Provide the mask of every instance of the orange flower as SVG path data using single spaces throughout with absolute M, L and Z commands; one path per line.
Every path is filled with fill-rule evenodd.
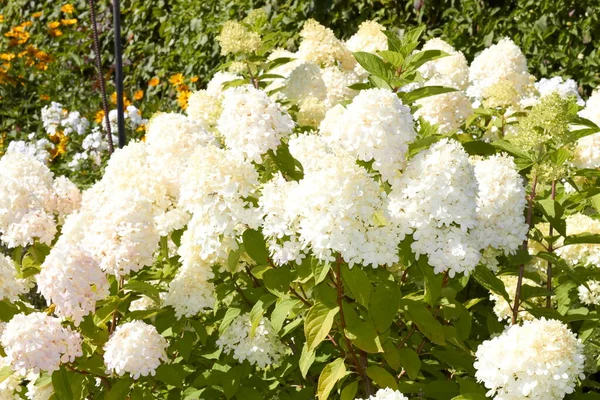
M 177 85 L 176 90 L 179 92 L 189 91 L 189 89 L 188 85 L 182 84 L 178 86 Z
M 49 23 L 48 22 L 48 27 L 51 29 L 55 29 L 59 27 L 60 26 L 60 22 L 56 21 L 54 21 Z
M 0 60 L 9 61 L 15 58 L 16 57 L 15 54 L 9 53 L 0 53 Z
M 64 135 L 63 131 L 57 131 L 56 134 L 49 136 L 50 141 L 56 144 L 56 147 L 50 151 L 52 159 L 54 159 L 59 156 L 65 153 L 68 141 L 68 136 Z
M 99 110 L 95 115 L 94 120 L 97 124 L 101 124 L 104 119 L 104 112 L 103 110 Z
M 193 76 L 195 77 L 191 77 L 190 80 L 192 83 L 196 83 L 199 79 L 199 77 L 197 76 Z
M 133 99 L 137 101 L 143 98 L 144 94 L 144 91 L 142 90 L 138 90 L 134 93 L 133 98 Z
M 152 87 L 153 87 L 157 86 L 160 82 L 160 81 L 157 77 L 153 77 L 153 78 L 149 80 L 148 85 Z
M 41 11 L 37 12 L 36 12 L 32 14 L 33 19 L 34 18 L 38 18 L 42 16 L 43 14 L 43 12 Z
M 67 26 L 76 24 L 79 21 L 75 18 L 71 19 L 62 19 L 61 21 L 62 25 Z
M 49 32 L 52 37 L 58 37 L 63 35 L 63 32 L 61 30 L 57 29 L 53 29 Z
M 170 83 L 176 86 L 182 85 L 184 81 L 184 76 L 180 73 L 179 73 L 170 77 L 169 80 Z
M 179 105 L 183 110 L 187 109 L 188 104 L 188 100 L 191 94 L 191 92 L 189 91 L 181 91 L 178 96 L 178 101 Z
M 40 96 L 40 100 L 45 101 L 46 101 L 50 100 L 50 96 L 46 94 L 41 94 Z
M 70 14 L 74 12 L 74 8 L 73 5 L 69 4 L 66 4 L 61 7 L 61 11 L 67 14 Z
M 129 107 L 127 106 L 131 105 L 131 101 L 129 100 L 125 94 L 124 93 L 123 99 L 124 107 Z M 117 93 L 115 92 L 111 95 L 110 99 L 113 104 L 116 104 L 117 102 Z

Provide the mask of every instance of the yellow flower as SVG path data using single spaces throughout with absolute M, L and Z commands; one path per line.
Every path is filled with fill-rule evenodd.
M 131 105 L 131 102 L 124 93 L 123 98 L 124 107 L 129 107 L 127 106 Z M 111 96 L 110 99 L 113 104 L 116 104 L 117 102 L 117 95 L 115 91 Z
M 37 12 L 36 12 L 32 14 L 33 19 L 34 18 L 38 18 L 42 16 L 43 14 L 43 12 L 41 11 Z
M 189 91 L 189 86 L 185 84 L 181 84 L 176 87 L 176 90 L 179 92 Z
M 10 61 L 16 57 L 15 54 L 9 53 L 0 53 L 0 60 Z
M 182 85 L 184 81 L 184 76 L 180 73 L 179 73 L 170 77 L 169 82 L 174 85 L 177 86 Z
M 195 77 L 191 77 L 190 80 L 192 83 L 196 83 L 199 79 L 199 77 L 197 76 L 193 76 Z
M 68 141 L 68 136 L 64 135 L 63 131 L 57 131 L 56 134 L 49 136 L 50 141 L 56 144 L 55 148 L 50 151 L 52 160 L 59 156 L 65 153 Z
M 56 21 L 54 21 L 49 23 L 48 22 L 48 27 L 51 29 L 55 29 L 59 27 L 60 26 L 60 22 Z
M 71 19 L 62 19 L 61 21 L 62 25 L 67 26 L 76 24 L 79 21 L 75 18 Z
M 74 8 L 73 5 L 69 4 L 66 4 L 61 7 L 61 11 L 67 14 L 70 14 L 74 12 Z
M 146 131 L 146 126 L 145 124 L 141 124 L 137 129 L 136 127 L 136 132 L 142 132 Z M 145 135 L 141 140 L 145 142 Z
M 28 27 L 32 25 L 32 22 L 30 21 L 26 21 L 22 23 L 17 27 L 22 28 Z
M 192 93 L 188 90 L 189 91 L 181 91 L 178 96 L 178 101 L 179 105 L 183 110 L 187 109 L 188 104 L 188 100 L 191 94 Z
M 153 87 L 157 86 L 160 82 L 160 81 L 157 77 L 153 77 L 153 78 L 149 80 L 148 85 L 152 87 Z
M 45 101 L 46 101 L 50 100 L 50 96 L 46 94 L 41 94 L 40 96 L 40 100 Z
M 94 120 L 97 124 L 101 124 L 104 119 L 104 112 L 103 110 L 99 110 L 95 115 Z
M 4 22 L 4 16 L 0 14 L 0 23 Z
M 53 29 L 49 32 L 51 36 L 56 37 L 62 36 L 63 32 L 61 30 L 57 29 Z
M 134 93 L 133 98 L 133 99 L 137 101 L 143 98 L 144 94 L 144 91 L 142 90 L 138 90 Z

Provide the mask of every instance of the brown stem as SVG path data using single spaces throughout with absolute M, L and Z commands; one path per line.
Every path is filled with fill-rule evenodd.
M 110 390 L 111 386 L 110 382 L 106 377 L 99 375 L 95 375 L 89 372 L 77 369 L 67 364 L 66 367 L 70 370 L 74 372 L 83 374 L 84 375 L 88 375 L 93 376 L 99 378 L 107 390 Z
M 551 302 L 552 280 L 552 263 L 548 260 L 547 271 L 547 280 L 546 284 L 548 293 L 546 300 L 546 307 L 551 309 Z M 551 187 L 551 199 L 555 201 L 556 193 L 556 181 L 553 179 Z M 551 253 L 553 252 L 553 244 L 551 241 L 548 246 L 548 252 Z M 550 223 L 549 232 L 549 237 L 553 236 L 553 227 Z
M 251 68 L 248 62 L 249 61 L 245 61 L 246 65 L 247 66 L 250 77 L 251 83 L 255 89 L 259 89 L 259 82 L 252 72 Z
M 521 289 L 524 272 L 524 264 L 519 265 L 519 271 L 517 285 L 515 295 L 514 304 L 512 309 L 512 313 L 511 324 L 513 325 L 517 323 L 518 310 L 520 305 L 520 299 Z M 533 209 L 533 202 L 536 195 L 537 177 L 535 175 L 532 185 L 532 190 L 530 195 L 528 199 L 528 208 L 526 221 L 530 230 L 532 225 Z M 523 240 L 522 248 L 524 251 L 528 251 L 528 237 L 527 235 L 524 241 Z
M 233 284 L 236 290 L 241 296 L 246 303 L 250 306 L 253 306 L 252 302 L 247 298 L 240 287 L 237 283 L 238 282 L 233 281 Z
M 346 322 L 343 307 L 343 288 L 341 272 L 341 265 L 343 261 L 342 257 L 339 254 L 336 258 L 336 281 L 335 281 L 337 292 L 337 303 L 339 307 L 342 335 L 345 340 L 347 348 L 351 355 L 356 369 L 364 383 L 367 396 L 371 396 L 372 395 L 370 382 L 358 358 L 351 342 L 345 334 Z
M 290 290 L 292 294 L 293 294 L 307 306 L 310 308 L 312 305 L 307 299 L 302 296 L 291 286 L 290 285 Z

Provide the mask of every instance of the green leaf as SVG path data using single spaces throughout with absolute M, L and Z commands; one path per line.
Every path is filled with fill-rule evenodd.
M 276 152 L 268 151 L 275 164 L 279 169 L 279 170 L 292 179 L 296 181 L 301 180 L 304 176 L 303 169 L 301 164 L 298 160 L 294 158 L 290 152 L 287 144 L 283 143 L 277 148 Z
M 379 353 L 383 352 L 383 348 L 381 342 L 374 325 L 368 322 L 363 322 L 359 321 L 346 327 L 345 334 L 352 342 L 355 346 L 364 351 L 370 353 Z
M 235 318 L 239 315 L 240 315 L 241 311 L 239 308 L 229 307 L 226 311 L 224 316 L 219 326 L 219 334 L 222 335 L 225 330 L 229 327 Z
M 330 331 L 333 324 L 334 318 L 339 311 L 339 307 L 331 308 L 327 307 L 324 303 L 317 302 L 310 309 L 305 316 L 304 325 L 304 331 L 308 350 L 313 350 L 326 338 Z
M 157 380 L 166 383 L 166 384 L 180 388 L 183 388 L 185 379 L 190 373 L 190 372 L 185 371 L 183 365 L 179 364 L 161 364 L 156 370 L 156 375 L 153 377 Z
M 420 331 L 433 342 L 440 345 L 445 345 L 445 341 L 441 323 L 434 318 L 430 311 L 425 306 L 425 305 L 416 301 L 402 298 L 400 307 L 405 310 L 408 315 L 409 319 L 415 323 Z
M 404 347 L 405 348 L 398 349 L 399 361 L 411 380 L 416 380 L 418 376 L 421 365 L 420 359 L 418 355 L 415 351 L 410 348 Z
M 279 297 L 285 297 L 289 291 L 290 285 L 294 278 L 294 273 L 288 268 L 281 267 L 283 268 L 275 268 L 267 270 L 263 275 L 263 279 L 265 286 L 270 292 Z
M 227 265 L 228 269 L 231 273 L 236 273 L 239 265 L 239 260 L 242 254 L 244 253 L 245 249 L 243 244 L 242 244 L 235 250 L 231 250 L 228 255 Z
M 323 281 L 326 277 L 332 265 L 328 262 L 321 261 L 315 258 L 311 259 L 311 260 L 311 267 L 314 277 L 315 281 L 315 285 L 317 285 Z
M 73 400 L 74 398 L 69 379 L 69 374 L 66 370 L 64 366 L 61 366 L 59 370 L 52 372 L 52 385 L 54 389 L 54 395 L 57 400 Z
M 249 316 L 251 324 L 251 328 L 249 334 L 250 337 L 253 338 L 258 327 L 259 326 L 264 314 L 263 305 L 264 305 L 262 300 L 258 300 L 250 311 Z
M 400 297 L 400 290 L 397 284 L 389 281 L 385 281 L 377 285 L 370 297 L 369 314 L 374 322 L 378 332 L 382 332 L 388 329 L 397 315 Z
M 523 152 L 520 148 L 505 140 L 497 140 L 493 142 L 492 141 L 492 145 L 512 155 L 517 158 L 527 159 L 525 160 L 531 161 L 531 157 L 527 153 Z
M 413 69 L 417 69 L 424 64 L 429 61 L 449 56 L 449 54 L 444 52 L 440 50 L 427 50 L 425 51 L 421 51 L 417 53 L 411 55 L 406 58 L 405 67 Z
M 239 388 L 242 377 L 242 366 L 235 366 L 225 373 L 222 378 L 222 382 L 223 392 L 227 399 L 231 399 L 237 392 Z
M 281 329 L 285 320 L 292 309 L 296 306 L 301 304 L 299 300 L 291 299 L 283 299 L 278 302 L 275 307 L 271 315 L 271 322 L 274 329 L 277 334 Z
M 454 397 L 450 400 L 487 400 L 488 398 L 484 395 L 477 393 L 466 393 Z
M 398 387 L 395 378 L 387 371 L 384 368 L 374 365 L 366 368 L 366 375 L 370 378 L 382 389 L 386 388 L 390 388 L 397 391 Z
M 600 234 L 581 234 L 579 235 L 568 236 L 564 241 L 564 245 L 579 244 L 600 244 Z
M 473 277 L 486 289 L 502 296 L 509 304 L 511 303 L 510 298 L 506 290 L 503 282 L 498 278 L 486 267 L 482 265 L 478 265 L 473 273 Z
M 132 385 L 133 381 L 127 377 L 124 377 L 119 379 L 116 383 L 112 385 L 109 392 L 107 393 L 106 398 L 112 400 L 123 400 L 127 398 L 129 394 L 131 385 Z
M 377 54 L 384 60 L 392 65 L 396 68 L 398 68 L 402 65 L 404 61 L 404 57 L 399 53 L 394 51 L 385 50 L 383 51 L 378 51 Z
M 299 365 L 302 376 L 306 379 L 307 373 L 313 363 L 315 359 L 315 350 L 309 350 L 305 342 L 303 346 L 302 351 L 300 356 Z
M 356 397 L 355 397 L 358 390 L 358 381 L 353 381 L 342 389 L 340 397 L 340 400 L 355 400 Z
M 427 264 L 425 256 L 418 259 L 418 265 L 420 270 L 423 275 L 424 279 L 425 287 L 424 299 L 426 303 L 432 306 L 435 305 L 442 291 L 443 275 L 439 274 L 435 274 L 433 268 Z
M 124 289 L 131 290 L 131 291 L 143 294 L 152 299 L 155 303 L 160 304 L 160 291 L 154 286 L 148 283 L 134 280 L 130 280 L 124 285 Z
M 384 351 L 383 356 L 388 365 L 395 371 L 399 371 L 397 370 L 401 367 L 400 354 L 398 350 L 392 341 L 388 340 L 382 346 Z
M 346 372 L 346 369 L 343 358 L 338 358 L 324 367 L 319 377 L 317 391 L 317 395 L 319 400 L 325 400 L 328 398 L 331 391 L 339 380 L 345 376 Z
M 243 242 L 244 246 L 249 256 L 253 259 L 259 264 L 263 265 L 267 264 L 268 260 L 268 254 L 265 241 L 263 236 L 261 232 L 252 229 L 248 229 L 242 234 Z
M 342 265 L 341 270 L 343 281 L 347 286 L 351 293 L 353 298 L 360 304 L 367 308 L 369 307 L 369 303 L 372 287 L 368 275 L 362 270 L 364 269 L 358 267 L 350 268 L 346 265 Z
M 564 213 L 564 209 L 558 201 L 550 199 L 542 199 L 537 201 L 537 203 L 540 207 L 542 212 L 553 228 L 563 236 L 566 236 L 566 221 L 562 218 Z
M 394 73 L 392 65 L 388 64 L 376 55 L 364 52 L 355 52 L 353 54 L 359 64 L 368 72 L 373 75 L 382 79 L 387 82 L 392 78 Z
M 406 93 L 402 95 L 401 99 L 404 105 L 409 105 L 420 99 L 436 95 L 457 91 L 457 89 L 448 87 L 438 86 L 425 86 Z
M 543 287 L 536 287 L 525 284 L 524 283 L 521 287 L 520 300 L 523 301 L 533 298 L 538 297 L 545 297 L 552 293 L 548 292 L 547 288 Z

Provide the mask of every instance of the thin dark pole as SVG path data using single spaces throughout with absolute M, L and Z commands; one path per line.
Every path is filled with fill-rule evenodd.
M 96 66 L 98 74 L 98 78 L 101 90 L 102 101 L 104 113 L 104 117 L 106 126 L 106 134 L 109 150 L 109 154 L 113 153 L 114 149 L 110 124 L 109 117 L 108 103 L 106 93 L 104 77 L 102 72 L 101 55 L 100 56 L 99 42 L 97 26 L 95 10 L 95 4 L 94 0 L 89 0 L 90 14 L 93 32 L 93 40 Z
M 122 56 L 121 37 L 120 14 L 120 0 L 113 0 L 114 32 L 115 56 L 115 66 L 116 64 L 115 74 L 117 97 L 117 114 L 118 136 L 119 148 L 123 148 L 125 144 L 124 106 L 123 97 L 123 75 Z

